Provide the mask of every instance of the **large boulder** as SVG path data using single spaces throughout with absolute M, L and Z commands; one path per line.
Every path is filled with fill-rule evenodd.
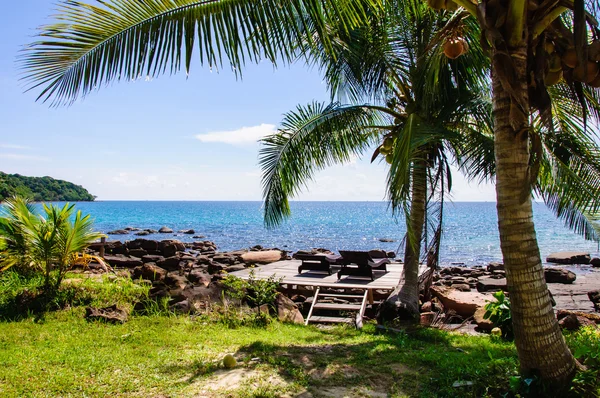
M 168 257 L 162 260 L 158 261 L 157 262 L 156 264 L 160 267 L 165 269 L 169 271 L 176 271 L 180 269 L 180 258 L 176 256 L 171 256 L 173 257 Z
M 156 263 L 160 261 L 164 260 L 164 257 L 159 255 L 153 255 L 149 254 L 144 256 L 140 259 L 145 263 L 147 263 L 151 262 Z
M 211 280 L 211 276 L 206 272 L 200 269 L 194 269 L 189 272 L 189 273 L 187 277 L 189 281 L 195 284 L 200 284 L 205 286 L 209 285 Z
M 600 258 L 595 257 L 590 260 L 590 264 L 595 268 L 600 267 Z
M 493 322 L 488 319 L 484 318 L 485 311 L 486 313 L 485 307 L 479 307 L 475 312 L 473 316 L 473 319 L 479 329 L 483 331 L 491 331 L 494 327 L 494 326 Z
M 595 291 L 590 291 L 587 293 L 588 297 L 593 304 L 596 311 L 600 311 L 600 290 L 593 290 Z
M 279 261 L 285 258 L 285 254 L 279 250 L 266 250 L 264 251 L 260 251 L 248 252 L 241 255 L 242 260 L 247 264 L 267 264 Z
M 164 279 L 167 274 L 167 270 L 160 267 L 153 263 L 146 263 L 140 267 L 136 268 L 133 275 L 135 279 L 141 278 L 145 280 L 155 281 L 159 281 Z
M 128 313 L 124 310 L 115 305 L 103 308 L 86 307 L 86 313 L 85 318 L 89 320 L 99 320 L 104 321 L 110 323 L 123 323 L 127 321 L 128 317 Z
M 104 260 L 114 267 L 134 268 L 143 265 L 141 259 L 124 255 L 105 255 Z
M 115 230 L 107 232 L 108 235 L 126 235 L 130 233 L 130 231 L 122 229 L 117 229 L 119 230 Z
M 159 243 L 158 251 L 165 257 L 170 257 L 174 256 L 179 251 L 185 251 L 185 245 L 181 242 L 177 240 L 164 240 Z
M 129 250 L 129 252 L 128 254 L 133 257 L 142 258 L 149 253 L 145 250 L 140 248 L 141 249 L 135 249 Z
M 157 241 L 145 239 L 137 239 L 130 241 L 126 242 L 126 245 L 128 249 L 142 249 L 150 252 L 154 252 L 158 250 L 159 243 Z M 147 232 L 149 231 L 144 231 Z
M 479 292 L 486 292 L 497 291 L 501 290 L 506 291 L 507 289 L 507 282 L 506 278 L 481 277 L 478 281 L 476 287 Z
M 304 324 L 304 319 L 297 305 L 290 299 L 283 294 L 279 293 L 276 298 L 275 305 L 277 312 L 278 319 L 283 322 L 289 322 L 299 324 Z
M 503 263 L 497 262 L 490 262 L 486 267 L 488 272 L 500 271 L 504 271 L 505 270 L 504 265 Z
M 173 233 L 173 230 L 172 229 L 165 226 L 161 227 L 158 231 L 158 233 Z
M 432 294 L 439 299 L 447 312 L 452 310 L 462 317 L 472 317 L 477 310 L 485 305 L 488 300 L 489 302 L 491 297 L 478 292 L 464 292 L 445 286 L 433 286 L 431 289 Z
M 547 283 L 558 283 L 569 284 L 573 283 L 576 279 L 576 274 L 571 271 L 565 269 L 559 268 L 545 268 L 544 273 L 545 279 Z
M 595 314 L 590 314 L 582 312 L 576 311 L 562 310 L 557 311 L 557 319 L 559 320 L 559 324 L 563 329 L 572 330 L 576 330 L 581 327 L 598 324 L 600 323 L 600 316 Z
M 589 264 L 591 259 L 590 254 L 583 252 L 565 252 L 559 252 L 550 254 L 545 260 L 550 263 L 565 264 Z

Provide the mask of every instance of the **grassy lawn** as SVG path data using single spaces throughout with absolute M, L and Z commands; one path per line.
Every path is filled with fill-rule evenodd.
M 0 281 L 0 357 L 0 397 L 82 396 L 149 397 L 274 397 L 288 396 L 315 397 L 369 396 L 392 397 L 465 397 L 502 396 L 510 390 L 509 379 L 517 374 L 517 360 L 514 345 L 488 336 L 466 336 L 433 329 L 418 329 L 397 333 L 382 333 L 369 323 L 360 331 L 347 327 L 322 328 L 273 322 L 263 327 L 239 326 L 232 315 L 191 317 L 168 315 L 158 307 L 150 316 L 134 315 L 125 324 L 113 325 L 100 322 L 89 322 L 84 319 L 84 305 L 101 306 L 117 302 L 124 307 L 147 296 L 147 287 L 139 286 L 126 279 L 71 281 L 61 293 L 56 306 L 65 309 L 48 312 L 42 317 L 25 314 L 21 316 L 6 315 L 18 310 L 19 301 L 17 293 L 32 290 L 36 283 L 5 275 Z M 596 329 L 588 329 L 568 336 L 570 346 L 592 360 L 600 359 L 600 332 Z M 230 371 L 222 366 L 222 358 L 230 352 L 240 363 Z
M 273 323 L 265 328 L 244 327 L 231 329 L 217 323 L 199 318 L 159 316 L 134 317 L 122 326 L 88 322 L 83 319 L 83 308 L 50 313 L 41 324 L 30 320 L 0 323 L 0 395 L 4 397 L 31 396 L 218 396 L 292 396 L 307 390 L 315 396 L 337 396 L 343 392 L 352 396 L 377 393 L 394 396 L 482 396 L 488 384 L 496 384 L 517 368 L 513 345 L 481 337 L 467 337 L 430 330 L 417 331 L 410 334 L 378 334 L 373 326 L 361 331 L 341 327 L 328 329 Z M 232 353 L 242 362 L 237 369 L 228 372 L 222 368 L 221 359 L 227 353 Z M 458 380 L 473 381 L 475 386 L 453 388 L 452 383 Z

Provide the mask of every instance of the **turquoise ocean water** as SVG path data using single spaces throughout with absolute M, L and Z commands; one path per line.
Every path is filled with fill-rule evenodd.
M 240 249 L 259 244 L 265 247 L 276 247 L 292 251 L 317 247 L 322 247 L 337 251 L 341 249 L 367 250 L 377 248 L 397 251 L 405 230 L 403 219 L 394 220 L 385 202 L 291 202 L 292 217 L 278 228 L 266 229 L 263 224 L 261 202 L 170 202 L 136 201 L 99 201 L 78 203 L 77 208 L 92 215 L 95 220 L 96 229 L 105 232 L 126 227 L 158 229 L 165 225 L 175 230 L 190 229 L 216 243 L 221 251 Z M 470 265 L 481 264 L 501 259 L 498 237 L 495 203 L 462 202 L 446 204 L 445 223 L 441 252 L 441 262 L 445 265 L 460 262 Z M 566 250 L 582 250 L 594 253 L 598 251 L 597 243 L 587 241 L 564 227 L 562 221 L 556 219 L 542 203 L 534 203 L 534 214 L 538 240 L 542 257 L 552 252 Z M 150 239 L 163 239 L 172 238 L 174 234 L 157 234 L 144 237 Z M 112 235 L 109 239 L 128 240 L 136 238 L 132 235 Z M 175 233 L 177 240 L 192 241 L 192 236 Z M 396 242 L 379 242 L 380 238 L 396 239 Z

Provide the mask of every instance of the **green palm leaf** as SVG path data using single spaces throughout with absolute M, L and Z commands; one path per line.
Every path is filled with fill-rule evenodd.
M 325 27 L 327 21 L 335 21 L 338 28 L 345 29 L 360 23 L 367 3 L 360 0 L 340 3 L 332 0 L 145 0 L 104 0 L 92 5 L 76 0 L 62 0 L 58 6 L 58 22 L 40 28 L 39 39 L 26 47 L 20 61 L 25 73 L 23 78 L 29 89 L 41 89 L 38 99 L 58 104 L 68 103 L 111 81 L 127 81 L 156 76 L 166 72 L 174 73 L 183 68 L 189 73 L 194 51 L 198 51 L 199 62 L 215 68 L 223 67 L 225 59 L 237 73 L 247 60 L 255 62 L 264 57 L 274 62 L 279 59 L 290 61 L 295 58 L 296 43 L 303 42 L 310 44 L 317 40 L 328 50 L 331 46 Z
M 288 199 L 299 192 L 318 170 L 351 160 L 354 155 L 359 155 L 371 144 L 378 133 L 375 129 L 376 123 L 382 119 L 380 108 L 361 105 L 353 106 L 342 106 L 336 103 L 328 105 L 313 103 L 303 107 L 299 105 L 296 110 L 286 114 L 279 132 L 262 140 L 263 146 L 260 151 L 259 162 L 263 171 L 263 179 L 264 217 L 266 225 L 271 226 L 277 225 L 290 213 Z

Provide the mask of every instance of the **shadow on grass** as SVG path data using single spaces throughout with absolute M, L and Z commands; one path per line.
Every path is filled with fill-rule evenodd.
M 517 371 L 517 360 L 514 346 L 484 337 L 462 336 L 431 329 L 418 329 L 405 333 L 378 333 L 373 326 L 364 331 L 357 331 L 345 328 L 337 328 L 319 331 L 318 336 L 308 336 L 291 346 L 280 345 L 259 341 L 239 348 L 235 355 L 245 368 L 274 372 L 287 383 L 302 386 L 319 395 L 325 390 L 332 395 L 356 392 L 397 396 L 439 397 L 448 396 L 457 397 L 503 396 L 509 389 L 508 380 Z M 220 363 L 197 361 L 191 365 L 167 367 L 164 372 L 172 374 L 183 373 L 191 375 L 182 382 L 193 383 L 202 377 L 209 377 L 222 368 Z M 456 381 L 463 382 L 460 387 L 452 387 Z

